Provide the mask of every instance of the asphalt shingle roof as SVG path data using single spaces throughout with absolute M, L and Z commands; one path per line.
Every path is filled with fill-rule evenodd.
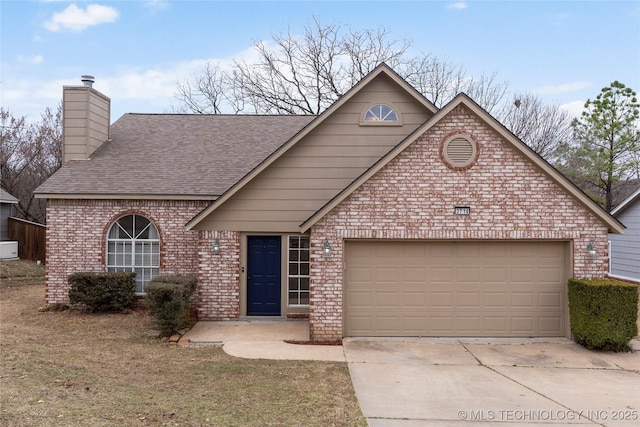
M 310 122 L 316 116 L 204 115 L 166 114 L 125 114 L 111 126 L 111 140 L 106 142 L 87 160 L 69 161 L 36 190 L 38 194 L 133 195 L 219 196 Z

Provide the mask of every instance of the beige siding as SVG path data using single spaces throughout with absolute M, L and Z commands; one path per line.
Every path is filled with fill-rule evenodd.
M 342 106 L 287 152 L 198 225 L 198 229 L 283 232 L 295 232 L 303 222 L 414 130 L 428 119 L 431 113 L 410 95 L 401 89 L 387 76 L 381 75 L 366 86 L 347 103 Z M 402 126 L 360 126 L 361 116 L 371 105 L 378 103 L 388 103 L 401 114 Z
M 63 125 L 64 161 L 88 159 L 93 152 L 109 138 L 110 114 L 110 99 L 95 90 L 85 86 L 63 87 Z

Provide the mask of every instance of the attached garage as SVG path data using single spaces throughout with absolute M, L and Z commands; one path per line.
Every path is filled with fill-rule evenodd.
M 345 241 L 344 329 L 344 336 L 491 336 L 522 337 L 565 336 L 567 325 L 566 281 L 569 269 L 569 243 L 556 241 L 374 241 Z

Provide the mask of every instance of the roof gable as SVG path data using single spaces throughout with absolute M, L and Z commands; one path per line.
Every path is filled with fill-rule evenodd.
M 0 188 L 0 202 L 10 204 L 15 204 L 19 203 L 19 200 L 15 197 L 6 191 L 4 189 Z
M 304 222 L 300 226 L 302 233 L 307 231 L 336 206 L 344 200 L 364 183 L 412 144 L 422 135 L 434 126 L 456 108 L 462 105 L 466 107 L 484 122 L 514 148 L 575 199 L 584 206 L 606 225 L 612 233 L 623 233 L 624 226 L 587 196 L 562 174 L 554 168 L 514 135 L 481 107 L 465 94 L 461 93 L 439 111 L 431 118 L 399 144 L 390 151 L 375 164 L 348 186 L 339 194 Z
M 427 111 L 431 114 L 437 111 L 436 107 L 386 65 L 382 64 L 373 71 L 304 128 L 275 151 L 208 207 L 190 221 L 187 225 L 188 230 L 196 227 L 224 205 L 230 202 L 234 197 L 262 174 L 269 169 L 302 141 L 330 120 L 337 112 L 346 107 L 348 103 L 357 97 L 367 87 L 379 78 L 387 78 L 396 85 L 416 104 L 420 105 L 422 110 Z M 423 117 L 414 127 L 423 122 Z M 357 119 L 352 125 L 358 125 Z
M 640 200 L 640 188 L 639 188 L 619 205 L 613 210 L 612 209 L 611 215 L 616 216 L 632 206 L 637 205 Z

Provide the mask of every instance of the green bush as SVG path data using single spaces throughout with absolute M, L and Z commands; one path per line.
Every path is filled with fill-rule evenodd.
M 594 350 L 629 351 L 629 341 L 638 334 L 637 322 L 638 318 L 638 286 L 623 282 L 609 279 L 590 280 L 576 279 L 568 279 L 571 332 L 575 341 L 587 348 Z
M 197 283 L 196 278 L 184 276 L 158 276 L 148 283 L 145 288 L 147 296 L 147 300 L 151 314 L 156 318 L 156 322 L 163 336 L 169 336 L 183 329 L 193 326 L 196 319 L 193 301 L 193 296 L 195 292 Z
M 69 297 L 71 304 L 80 305 L 92 312 L 118 312 L 131 307 L 135 302 L 135 272 L 86 273 L 88 272 L 71 274 L 68 279 L 70 284 Z

